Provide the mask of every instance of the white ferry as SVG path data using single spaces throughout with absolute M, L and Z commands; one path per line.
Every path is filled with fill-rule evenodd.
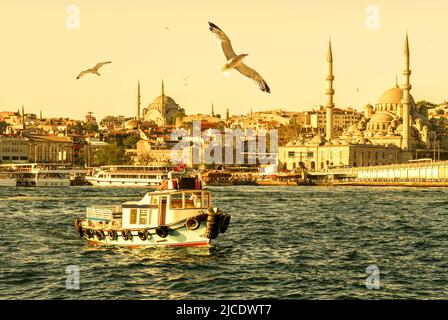
M 115 187 L 120 186 L 134 187 L 141 186 L 158 186 L 165 179 L 167 179 L 168 173 L 174 168 L 171 166 L 137 166 L 115 165 L 105 166 L 95 169 L 91 175 L 86 176 L 86 180 L 93 185 L 98 186 L 111 186 Z
M 94 244 L 134 247 L 159 246 L 209 246 L 212 239 L 216 238 L 221 233 L 225 233 L 228 227 L 231 215 L 223 214 L 219 208 L 212 208 L 210 191 L 203 189 L 201 179 L 194 177 L 174 177 L 174 173 L 169 173 L 169 177 L 157 191 L 149 192 L 139 201 L 132 201 L 126 202 L 121 205 L 102 207 L 87 208 L 86 218 L 74 218 L 74 226 L 77 233 L 80 237 L 85 237 L 89 243 Z
M 12 176 L 16 181 L 16 186 L 70 186 L 70 172 L 67 166 L 68 165 L 58 164 L 25 163 L 27 164 L 5 164 L 0 166 L 0 171 L 6 170 L 11 171 Z

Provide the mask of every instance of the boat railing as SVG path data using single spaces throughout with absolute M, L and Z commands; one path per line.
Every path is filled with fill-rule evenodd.
M 89 207 L 85 210 L 87 210 L 86 218 L 92 220 L 107 220 L 111 221 L 112 220 L 121 218 L 122 213 L 121 208 L 120 206 L 100 206 L 98 207 Z

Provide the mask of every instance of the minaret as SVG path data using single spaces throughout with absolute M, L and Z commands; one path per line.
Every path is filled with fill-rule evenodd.
M 331 40 L 330 38 L 329 43 L 327 57 L 327 65 L 326 88 L 326 94 L 327 98 L 325 108 L 326 106 L 326 138 L 329 142 L 333 137 L 334 122 L 333 115 L 333 110 L 334 106 L 333 97 L 334 93 L 333 84 L 334 77 L 333 72 L 333 61 L 331 44 Z
M 161 98 L 161 101 L 160 112 L 162 116 L 163 118 L 164 116 L 164 111 L 165 99 L 164 86 L 164 82 L 162 78 Z
M 412 87 L 410 83 L 410 77 L 411 73 L 410 66 L 410 55 L 408 39 L 408 35 L 406 32 L 406 36 L 404 52 L 404 64 L 403 77 L 404 75 L 402 91 L 403 90 L 402 106 L 403 104 L 403 114 L 402 137 L 402 150 L 411 150 L 410 139 L 410 91 Z
M 226 120 L 229 120 L 230 118 L 229 110 L 227 107 L 226 112 Z
M 40 110 L 40 115 L 39 120 L 42 121 L 42 110 Z
M 22 119 L 22 129 L 25 130 L 25 122 L 24 107 L 22 103 L 21 121 Z
M 215 117 L 214 108 L 213 102 L 212 101 L 211 108 L 211 116 L 214 117 Z
M 140 82 L 138 79 L 138 86 L 137 103 L 137 121 L 140 121 L 141 119 L 141 101 L 140 97 L 141 99 L 140 88 Z

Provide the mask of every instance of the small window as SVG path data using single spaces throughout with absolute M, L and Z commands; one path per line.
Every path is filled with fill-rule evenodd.
M 140 209 L 140 215 L 139 224 L 146 224 L 148 223 L 147 218 L 148 220 L 148 210 L 146 209 Z
M 128 223 L 132 224 L 136 224 L 137 222 L 137 209 L 130 209 L 130 222 Z

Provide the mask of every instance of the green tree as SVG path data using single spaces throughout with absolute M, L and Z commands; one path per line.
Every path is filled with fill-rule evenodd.
M 123 144 L 126 149 L 136 149 L 137 145 L 137 143 L 140 139 L 138 136 L 130 135 L 128 137 L 123 140 Z
M 129 164 L 130 160 L 125 154 L 125 148 L 121 147 L 114 143 L 101 147 L 97 150 L 94 155 L 92 163 L 93 166 L 114 165 Z

